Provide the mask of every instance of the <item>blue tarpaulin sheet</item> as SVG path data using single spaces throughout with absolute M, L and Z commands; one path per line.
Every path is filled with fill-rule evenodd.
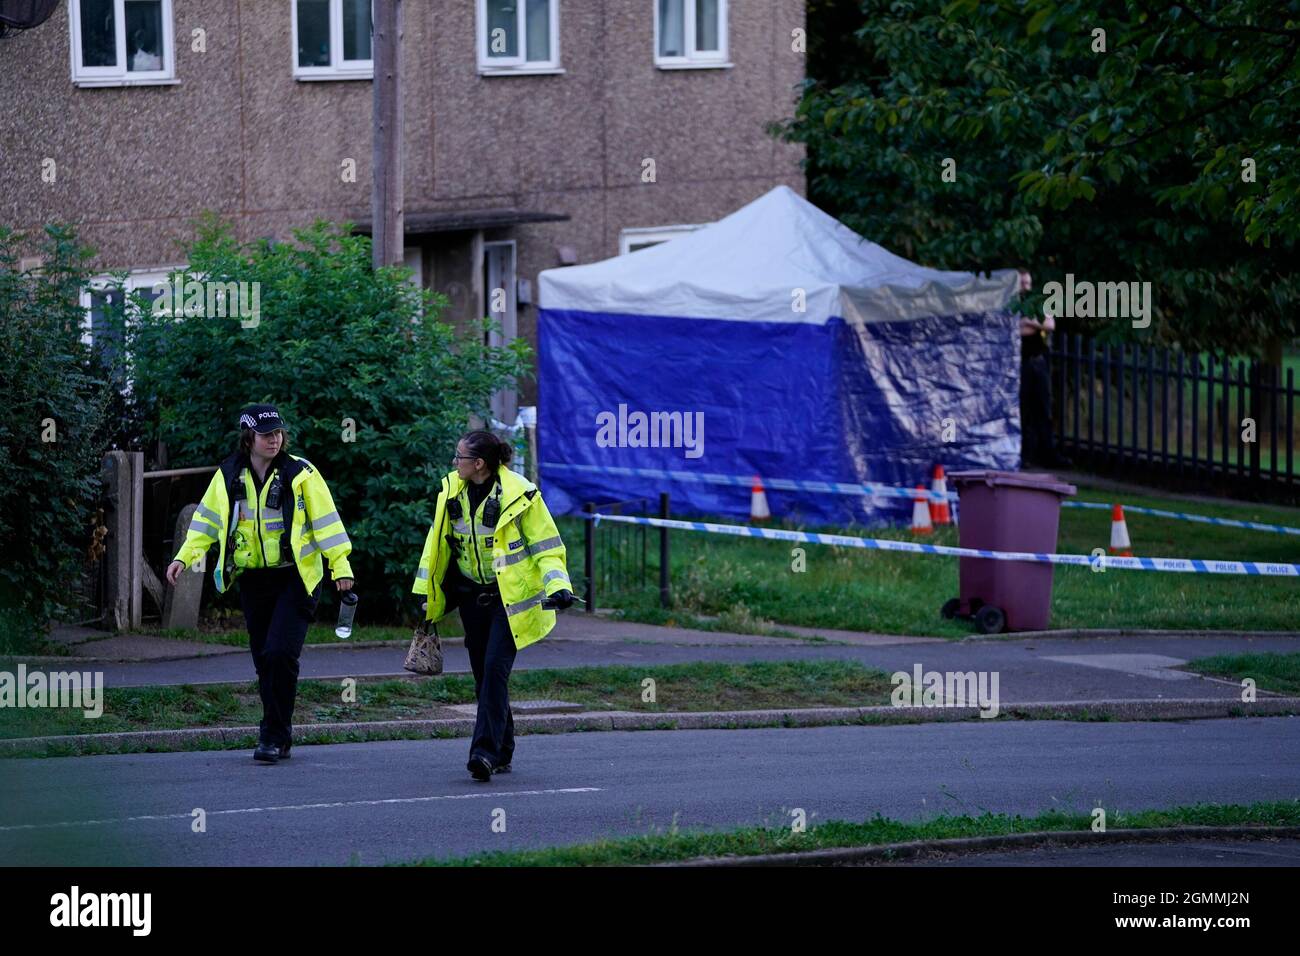
M 673 514 L 749 517 L 752 478 L 928 486 L 932 467 L 1014 469 L 1020 464 L 1018 319 L 1006 310 L 1016 273 L 942 273 L 909 263 L 860 238 L 782 186 L 726 219 L 670 243 L 600 263 L 543 272 L 538 323 L 539 362 L 538 425 L 542 485 L 552 512 L 565 515 L 597 503 L 670 494 Z M 764 487 L 772 515 L 825 524 L 876 524 L 910 519 L 911 503 L 906 499 Z M 697 479 L 730 475 L 737 483 Z

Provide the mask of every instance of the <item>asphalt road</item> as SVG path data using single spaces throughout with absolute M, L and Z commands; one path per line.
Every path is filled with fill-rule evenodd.
M 791 642 L 789 646 L 686 645 L 652 642 L 545 640 L 518 653 L 515 669 L 621 665 L 653 665 L 701 661 L 779 661 L 852 660 L 893 673 L 920 664 L 925 671 L 999 671 L 1000 697 L 1005 702 L 1150 698 L 1239 698 L 1241 687 L 1172 670 L 1188 659 L 1226 653 L 1300 653 L 1300 639 L 1281 637 L 1251 638 L 1140 638 L 1132 637 L 1017 641 L 933 642 L 872 647 Z M 254 680 L 253 664 L 246 652 L 191 659 L 130 664 L 75 662 L 57 666 L 103 672 L 107 687 Z M 402 668 L 404 649 L 394 647 L 354 649 L 337 645 L 306 647 L 301 660 L 302 678 L 335 678 L 407 674 Z M 462 647 L 448 646 L 444 663 L 447 673 L 469 673 L 468 657 Z
M 200 752 L 0 761 L 0 864 L 249 865 L 379 863 L 494 849 L 560 845 L 678 825 L 686 828 L 789 823 L 791 808 L 803 808 L 811 827 L 827 819 L 863 820 L 878 814 L 909 821 L 946 813 L 1036 813 L 1056 807 L 1087 813 L 1094 806 L 1132 810 L 1206 802 L 1247 802 L 1300 797 L 1300 717 L 1156 723 L 1019 722 L 717 731 L 662 731 L 520 736 L 513 774 L 476 784 L 465 771 L 467 740 L 397 741 L 295 748 L 293 760 L 275 766 L 256 765 L 247 752 Z M 192 832 L 196 807 L 206 813 L 206 833 Z

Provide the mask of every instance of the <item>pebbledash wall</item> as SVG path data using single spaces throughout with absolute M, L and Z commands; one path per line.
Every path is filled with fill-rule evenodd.
M 638 243 L 670 239 L 674 228 L 713 222 L 781 183 L 804 194 L 803 149 L 767 136 L 764 124 L 793 114 L 805 55 L 792 49 L 792 33 L 805 27 L 805 0 L 554 0 L 558 63 L 493 72 L 482 58 L 481 17 L 513 7 L 490 0 L 405 0 L 403 50 L 406 248 L 423 284 L 448 294 L 454 323 L 486 314 L 486 259 L 510 253 L 490 243 L 513 239 L 516 277 L 531 285 L 532 303 L 517 306 L 516 333 L 535 343 L 537 274 L 547 268 L 608 258 Z M 291 229 L 320 217 L 366 223 L 370 220 L 372 80 L 296 77 L 294 0 L 156 0 L 174 38 L 173 76 L 148 84 L 74 80 L 70 12 L 89 2 L 97 16 L 121 0 L 64 0 L 50 21 L 0 43 L 0 221 L 27 232 L 55 219 L 76 223 L 104 271 L 180 265 L 177 245 L 189 239 L 191 217 L 209 208 L 233 221 L 241 238 L 288 238 Z M 660 58 L 659 12 L 685 17 L 688 44 L 697 14 L 710 18 L 717 8 L 725 50 L 705 61 Z M 341 171 L 345 160 L 356 160 L 356 182 L 344 182 Z M 517 401 L 532 403 L 536 383 L 525 381 Z M 654 160 L 655 183 L 642 182 L 646 159 Z M 195 51 L 196 31 L 201 31 L 207 52 Z M 349 0 L 315 0 L 334 9 Z

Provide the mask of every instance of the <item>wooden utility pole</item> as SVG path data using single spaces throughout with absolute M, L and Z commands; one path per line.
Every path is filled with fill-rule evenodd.
M 403 104 L 401 87 L 402 0 L 374 0 L 373 47 L 374 72 L 372 221 L 373 267 L 402 264 L 404 257 L 403 132 Z

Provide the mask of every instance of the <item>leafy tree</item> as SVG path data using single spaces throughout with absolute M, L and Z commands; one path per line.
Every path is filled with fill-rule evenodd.
M 20 271 L 18 254 L 26 245 L 26 237 L 0 225 L 0 400 L 5 412 L 0 417 L 0 652 L 27 650 L 53 617 L 66 611 L 68 598 L 87 563 L 93 510 L 100 497 L 100 463 L 108 442 L 105 413 L 111 392 L 110 375 L 82 338 L 81 292 L 90 275 L 91 250 L 79 245 L 70 227 L 51 225 L 36 243 L 42 265 L 36 270 Z
M 143 291 L 134 297 L 127 332 L 133 395 L 148 438 L 165 442 L 171 468 L 215 464 L 237 446 L 239 410 L 251 403 L 275 403 L 288 425 L 291 453 L 307 458 L 326 478 L 354 545 L 350 560 L 374 620 L 395 616 L 408 591 L 431 516 L 432 496 L 471 414 L 487 419 L 490 395 L 524 372 L 530 351 L 522 339 L 500 349 L 484 345 L 485 322 L 460 335 L 436 318 L 446 299 L 407 283 L 408 270 L 394 267 L 371 271 L 370 240 L 323 222 L 294 233 L 294 243 L 237 243 L 227 226 L 210 216 L 202 220 L 186 256 L 189 267 L 171 277 L 172 289 L 181 288 L 181 300 L 165 295 L 156 303 Z M 243 283 L 242 313 L 229 306 L 213 310 L 189 293 L 193 283 Z M 256 288 L 258 315 L 250 306 Z M 202 315 L 184 315 L 186 305 Z
M 810 51 L 834 54 L 831 62 L 813 58 L 795 119 L 770 127 L 779 136 L 808 144 L 809 195 L 859 232 L 910 257 L 941 267 L 982 269 L 1028 264 L 1039 287 L 1068 273 L 1096 281 L 1151 281 L 1155 308 L 1151 330 L 1140 334 L 1127 322 L 1078 321 L 1074 328 L 1114 338 L 1150 334 L 1186 347 L 1248 351 L 1277 363 L 1283 343 L 1300 333 L 1300 293 L 1293 264 L 1300 227 L 1300 95 L 1300 3 L 1239 0 L 1152 4 L 1129 0 L 1000 0 L 811 2 Z M 854 7 L 853 56 L 844 51 L 843 26 Z M 955 181 L 942 177 L 944 159 L 955 160 Z

